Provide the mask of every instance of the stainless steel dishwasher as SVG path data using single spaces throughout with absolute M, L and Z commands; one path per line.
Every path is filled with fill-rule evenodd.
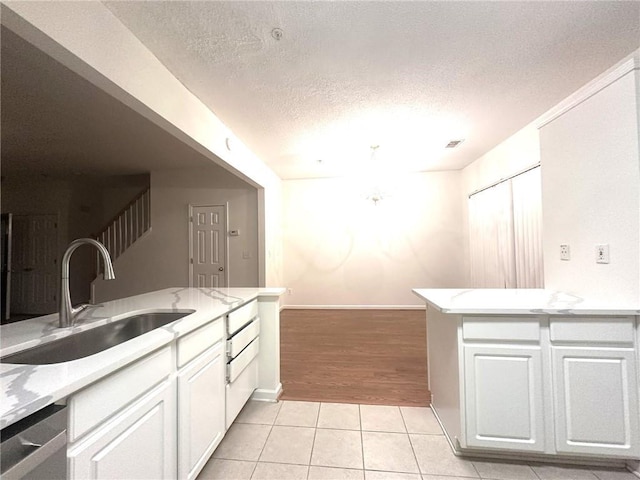
M 0 475 L 3 480 L 62 480 L 67 478 L 67 460 L 66 456 L 67 438 L 66 432 L 67 426 L 67 410 L 65 405 L 49 405 L 43 409 L 1 430 L 1 440 Z

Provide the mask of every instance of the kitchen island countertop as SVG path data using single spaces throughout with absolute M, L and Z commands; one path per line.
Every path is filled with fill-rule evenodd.
M 281 288 L 190 288 L 176 287 L 120 299 L 92 306 L 78 315 L 74 327 L 58 329 L 58 313 L 4 325 L 0 329 L 0 341 L 1 355 L 5 356 L 55 339 L 103 325 L 133 314 L 160 311 L 194 310 L 194 312 L 176 321 L 101 352 L 84 358 L 58 364 L 36 365 L 0 364 L 0 374 L 2 390 L 0 398 L 0 428 L 7 426 L 67 396 L 211 321 L 224 315 L 237 307 L 258 297 L 280 296 L 285 290 Z
M 444 313 L 458 314 L 499 315 L 534 315 L 538 314 L 553 315 L 640 315 L 640 302 L 620 305 L 599 301 L 589 300 L 576 295 L 544 289 L 413 289 L 413 293 L 424 300 L 431 306 Z

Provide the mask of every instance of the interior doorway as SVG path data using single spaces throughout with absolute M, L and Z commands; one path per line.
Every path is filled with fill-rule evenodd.
M 191 205 L 189 213 L 190 235 L 190 253 L 189 258 L 190 275 L 189 287 L 206 287 L 215 288 L 228 286 L 227 257 L 227 207 L 223 205 Z

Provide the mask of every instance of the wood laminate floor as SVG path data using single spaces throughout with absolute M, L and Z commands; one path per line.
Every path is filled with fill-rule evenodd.
M 281 379 L 283 386 L 283 400 L 413 406 L 429 406 L 431 397 L 427 384 L 426 325 L 424 310 L 310 310 L 286 309 L 281 312 Z

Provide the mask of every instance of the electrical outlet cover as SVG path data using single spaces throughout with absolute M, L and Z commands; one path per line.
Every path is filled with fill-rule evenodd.
M 570 248 L 568 244 L 561 244 L 560 247 L 560 259 L 566 261 L 570 260 Z
M 610 263 L 609 252 L 609 245 L 607 244 L 599 244 L 601 245 L 596 245 L 596 263 L 604 264 L 608 264 Z

